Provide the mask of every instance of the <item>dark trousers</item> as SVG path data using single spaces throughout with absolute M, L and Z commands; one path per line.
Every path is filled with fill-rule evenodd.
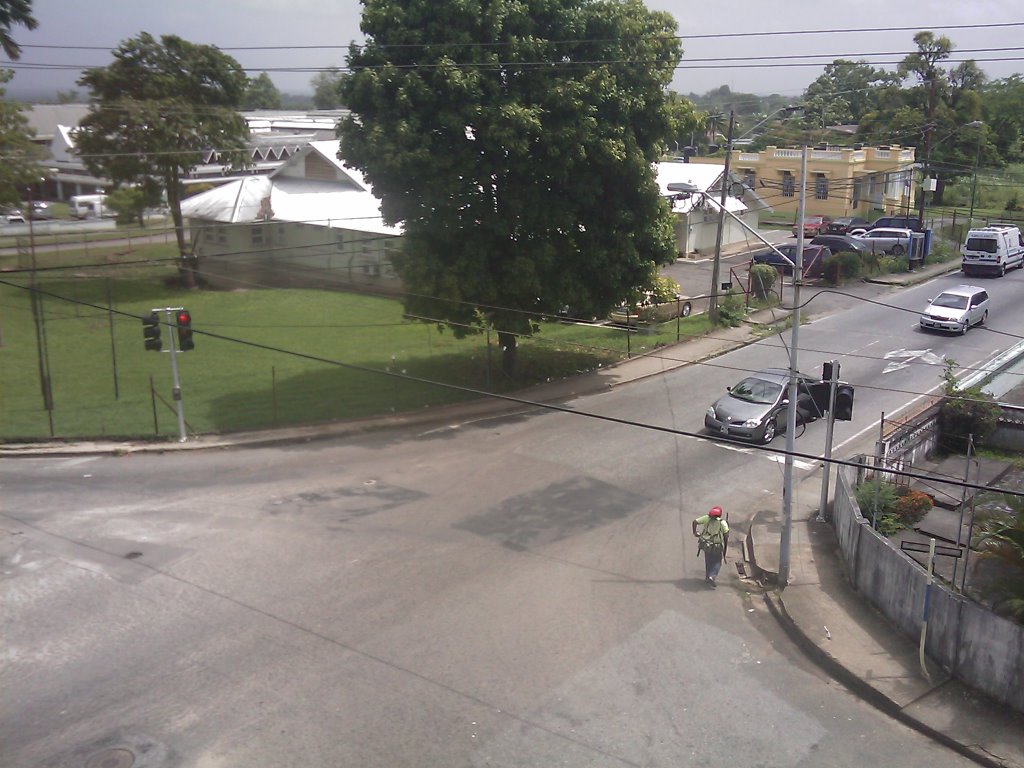
M 716 579 L 721 568 L 724 553 L 722 549 L 704 549 L 703 552 L 705 560 L 706 578 L 711 580 Z

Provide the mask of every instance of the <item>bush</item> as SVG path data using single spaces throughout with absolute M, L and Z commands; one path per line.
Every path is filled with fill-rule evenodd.
M 651 303 L 667 303 L 675 301 L 676 297 L 680 292 L 680 286 L 678 282 L 669 277 L 658 276 L 655 280 L 653 288 L 651 292 Z
M 958 364 L 951 359 L 947 359 L 943 376 L 945 380 L 945 396 L 940 407 L 940 430 L 944 447 L 948 450 L 966 453 L 968 446 L 968 440 L 972 436 L 974 445 L 983 444 L 994 432 L 997 426 L 1000 410 L 993 397 L 978 386 L 960 389 L 955 379 L 954 371 Z
M 751 290 L 758 299 L 767 299 L 771 295 L 778 273 L 775 268 L 767 264 L 756 264 L 751 267 L 750 276 Z
M 920 491 L 913 491 L 908 489 L 897 497 L 892 507 L 892 512 L 904 526 L 908 527 L 920 521 L 933 506 L 933 500 L 926 494 Z
M 840 261 L 837 255 L 832 255 L 824 260 L 822 270 L 822 277 L 825 282 L 834 286 L 839 285 L 840 281 Z
M 842 252 L 836 255 L 839 261 L 840 277 L 843 279 L 852 279 L 859 278 L 863 271 L 863 263 L 860 254 L 852 252 Z
M 898 499 L 894 486 L 890 483 L 883 482 L 879 484 L 877 495 L 875 484 L 872 480 L 861 484 L 855 490 L 855 497 L 862 514 L 866 519 L 874 519 L 875 515 L 891 514 L 893 507 Z
M 719 319 L 720 324 L 732 327 L 739 327 L 745 316 L 745 308 L 741 295 L 733 291 L 731 291 L 721 299 L 718 309 Z

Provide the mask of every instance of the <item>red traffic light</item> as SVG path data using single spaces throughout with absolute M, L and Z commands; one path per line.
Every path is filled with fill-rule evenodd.
M 177 312 L 176 317 L 177 330 L 179 343 L 177 348 L 181 351 L 188 351 L 194 349 L 194 345 L 193 332 L 191 328 L 191 315 L 187 310 L 182 309 Z

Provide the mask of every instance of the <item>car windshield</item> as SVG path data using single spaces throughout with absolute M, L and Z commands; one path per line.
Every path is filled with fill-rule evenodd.
M 943 293 L 932 302 L 932 306 L 956 309 L 966 309 L 968 306 L 968 297 L 956 294 Z
M 741 381 L 731 389 L 730 394 L 735 398 L 749 402 L 763 404 L 770 404 L 776 402 L 782 390 L 782 384 L 753 377 Z

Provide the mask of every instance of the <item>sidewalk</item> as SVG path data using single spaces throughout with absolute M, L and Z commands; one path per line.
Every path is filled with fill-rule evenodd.
M 917 643 L 899 632 L 852 588 L 846 578 L 831 525 L 816 521 L 816 510 L 804 507 L 793 524 L 790 553 L 790 584 L 784 588 L 765 590 L 765 605 L 795 643 L 827 673 L 859 697 L 894 718 L 984 766 L 1024 767 L 1024 717 L 970 689 L 926 658 L 928 677 L 920 669 Z M 748 558 L 753 557 L 756 568 L 770 579 L 777 573 L 781 515 L 775 511 L 755 514 L 745 546 Z

